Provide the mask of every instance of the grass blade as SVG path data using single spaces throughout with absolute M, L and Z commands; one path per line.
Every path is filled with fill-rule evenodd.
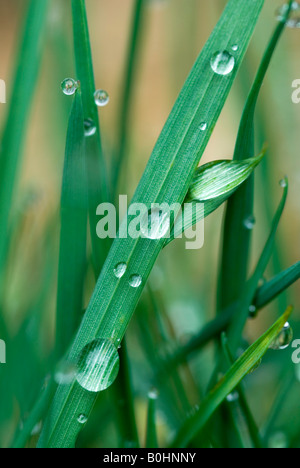
M 225 399 L 227 395 L 231 393 L 242 380 L 253 368 L 260 360 L 268 350 L 270 345 L 274 340 L 282 329 L 292 312 L 291 306 L 280 319 L 259 339 L 238 359 L 225 376 L 207 396 L 196 413 L 188 420 L 183 424 L 171 446 L 174 447 L 186 447 L 193 437 L 202 430 L 215 411 Z
M 57 359 L 61 358 L 68 348 L 79 325 L 83 306 L 83 293 L 86 264 L 87 208 L 87 186 L 85 164 L 85 147 L 83 111 L 80 91 L 77 91 L 71 111 L 67 136 L 61 202 L 61 223 L 60 246 L 57 300 L 56 343 Z
M 2 143 L 0 157 L 0 172 L 1 176 L 0 193 L 0 215 L 1 221 L 0 244 L 0 269 L 3 267 L 9 226 L 9 217 L 15 184 L 21 160 L 23 146 L 31 105 L 35 91 L 37 78 L 40 65 L 43 41 L 41 41 L 45 24 L 48 0 L 31 0 L 29 4 L 20 50 L 17 59 L 17 64 L 10 102 L 9 110 L 2 138 Z
M 148 414 L 147 418 L 146 441 L 146 445 L 145 443 L 146 448 L 153 448 L 157 449 L 158 447 L 157 435 L 156 426 L 156 400 L 157 396 L 155 392 L 153 391 L 154 392 L 150 392 L 148 399 Z
M 246 5 L 243 0 L 230 0 L 227 5 L 217 25 L 196 62 L 160 136 L 132 201 L 147 204 L 164 202 L 169 204 L 176 203 L 182 204 L 191 182 L 195 170 L 230 90 L 242 59 L 245 53 L 264 2 L 260 0 L 255 0 Z M 139 237 L 138 239 L 126 238 L 117 238 L 114 242 L 104 266 L 77 336 L 69 354 L 70 361 L 77 360 L 82 348 L 97 337 L 108 339 L 117 346 L 124 335 L 147 279 L 159 253 L 163 246 L 164 240 L 153 241 Z M 75 382 L 70 386 L 60 386 L 54 399 L 47 421 L 40 439 L 39 446 L 58 447 L 74 446 L 77 435 L 81 427 L 74 415 L 78 412 L 83 413 L 88 417 L 95 400 L 95 395 L 86 391 Z M 238 42 L 239 48 L 235 57 L 235 66 L 230 74 L 220 75 L 214 72 L 211 66 L 211 60 L 216 52 L 230 48 L 232 44 Z M 119 262 L 127 263 L 127 271 L 121 279 L 114 277 L 114 269 Z M 132 288 L 129 283 L 130 277 L 136 274 L 143 280 L 139 288 Z M 202 121 L 208 121 L 207 131 L 198 131 Z M 133 219 L 129 215 L 129 223 Z

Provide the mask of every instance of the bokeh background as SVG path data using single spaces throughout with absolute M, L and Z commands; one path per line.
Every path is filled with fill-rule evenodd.
M 8 348 L 4 391 L 13 398 L 5 396 L 0 419 L 1 446 L 9 444 L 17 427 L 24 423 L 43 383 L 54 343 L 56 290 L 59 240 L 59 207 L 67 123 L 72 99 L 62 95 L 60 84 L 65 77 L 75 76 L 70 1 L 51 0 L 45 33 L 42 64 L 29 122 L 12 215 L 18 219 L 18 226 L 11 244 L 7 271 L 0 287 L 3 317 L 14 342 L 13 349 Z M 130 116 L 130 128 L 127 152 L 128 162 L 120 193 L 132 196 L 168 114 L 198 54 L 218 19 L 226 1 L 222 0 L 149 0 L 144 18 Z M 149 281 L 163 315 L 166 340 L 162 339 L 146 291 L 128 332 L 127 341 L 134 382 L 139 429 L 143 438 L 146 421 L 147 393 L 155 383 L 150 345 L 146 343 L 144 327 L 148 328 L 158 350 L 164 353 L 177 343 L 184 343 L 215 314 L 217 277 L 223 212 L 223 207 L 205 220 L 205 246 L 198 252 L 184 250 L 184 241 L 176 241 L 162 253 Z M 265 164 L 257 169 L 255 196 L 255 224 L 252 252 L 253 266 L 257 260 L 270 229 L 271 221 L 282 192 L 278 181 L 288 175 L 290 186 L 289 197 L 277 238 L 277 247 L 267 274 L 267 278 L 296 262 L 300 255 L 300 207 L 299 196 L 300 174 L 299 147 L 300 106 L 292 102 L 292 82 L 300 77 L 299 30 L 287 28 L 275 54 L 261 93 L 257 111 L 257 149 L 266 141 L 269 149 Z M 97 88 L 106 89 L 110 96 L 110 104 L 99 112 L 107 166 L 111 167 L 118 136 L 118 120 L 134 0 L 86 0 Z M 251 46 L 201 162 L 231 158 L 244 102 L 265 47 L 276 24 L 275 11 L 282 1 L 266 0 Z M 258 423 L 264 423 L 287 371 L 294 373 L 290 349 L 281 353 L 269 352 L 259 369 L 247 379 L 247 388 L 251 406 Z M 13 74 L 27 2 L 23 0 L 0 0 L 0 78 L 5 80 L 7 87 L 7 104 L 0 104 L 0 129 L 4 125 L 8 106 L 13 106 L 10 95 Z M 245 338 L 251 344 L 290 303 L 296 307 L 292 321 L 295 337 L 300 339 L 299 285 L 294 285 L 247 326 Z M 214 346 L 208 346 L 179 371 L 188 391 L 189 404 L 198 404 L 206 387 L 213 367 Z M 101 396 L 93 417 L 81 436 L 83 445 L 111 447 L 116 445 L 115 425 L 108 396 Z M 295 380 L 286 390 L 286 397 L 274 428 L 274 439 L 283 444 L 286 438 L 300 444 L 300 421 L 295 410 L 300 384 Z M 170 413 L 159 403 L 158 421 L 161 439 L 166 440 L 185 411 L 185 403 L 179 397 Z M 86 284 L 86 305 L 94 286 L 93 275 L 89 273 Z M 38 427 L 30 442 L 33 446 L 38 433 Z

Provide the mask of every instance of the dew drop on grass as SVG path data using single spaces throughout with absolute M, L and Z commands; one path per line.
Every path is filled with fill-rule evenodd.
M 206 130 L 208 126 L 206 122 L 204 122 L 200 124 L 200 129 L 201 131 L 205 131 Z
M 70 96 L 70 95 L 74 95 L 76 91 L 78 88 L 78 82 L 71 78 L 67 78 L 61 83 L 61 87 L 64 94 Z
M 140 287 L 142 283 L 142 277 L 140 275 L 136 274 L 132 275 L 131 275 L 129 279 L 129 283 L 131 287 L 136 288 Z
M 237 44 L 234 44 L 232 47 L 232 49 L 235 53 L 239 48 Z
M 96 90 L 94 94 L 94 96 L 95 104 L 99 107 L 104 107 L 108 104 L 110 99 L 108 93 L 104 90 Z
M 75 379 L 76 373 L 76 365 L 67 361 L 61 361 L 56 368 L 54 375 L 54 379 L 58 384 L 63 385 L 67 385 L 71 383 Z
M 287 183 L 286 179 L 281 179 L 279 183 L 279 184 L 282 188 L 286 188 L 287 187 Z
M 117 264 L 114 269 L 114 275 L 119 279 L 123 277 L 127 269 L 127 267 L 126 263 L 122 262 L 118 264 Z
M 293 339 L 293 331 L 289 323 L 287 321 L 286 323 L 276 338 L 270 346 L 270 349 L 277 350 L 283 350 L 287 348 L 291 343 Z
M 152 389 L 148 392 L 148 398 L 152 400 L 157 400 L 158 396 L 158 390 L 154 388 Z
M 226 75 L 230 74 L 233 70 L 235 66 L 235 59 L 228 51 L 224 50 L 225 51 L 221 51 L 217 52 L 212 56 L 211 61 L 211 67 L 214 72 L 219 75 Z
M 235 391 L 235 392 L 230 393 L 226 398 L 227 402 L 232 403 L 236 402 L 237 400 L 238 402 L 239 396 L 238 392 Z
M 148 212 L 143 218 L 141 222 L 141 231 L 144 237 L 149 238 L 147 239 L 157 240 L 162 238 L 166 235 L 170 228 L 170 215 L 169 211 L 166 211 L 160 208 L 151 208 Z
M 84 347 L 81 352 L 78 359 L 76 380 L 82 387 L 88 391 L 96 393 L 105 390 L 113 384 L 119 372 L 119 358 L 117 350 L 111 341 L 107 339 L 96 339 Z
M 257 309 L 255 305 L 250 305 L 249 309 L 249 313 L 250 317 L 255 317 L 256 315 Z
M 244 227 L 248 230 L 252 230 L 254 228 L 256 221 L 254 217 L 252 216 L 247 217 L 244 221 Z
M 90 137 L 96 134 L 97 128 L 93 120 L 91 119 L 86 119 L 84 122 L 84 133 L 86 137 Z
M 87 422 L 87 418 L 84 414 L 80 414 L 77 419 L 77 421 L 81 424 L 85 424 Z
M 290 16 L 286 22 L 286 26 L 290 28 L 300 28 L 300 6 L 299 2 L 295 1 L 292 4 Z M 276 12 L 276 17 L 278 21 L 283 22 L 286 15 L 288 11 L 289 5 L 290 4 L 286 3 L 280 7 Z

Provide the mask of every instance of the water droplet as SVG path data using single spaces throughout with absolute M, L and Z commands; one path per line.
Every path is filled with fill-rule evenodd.
M 84 133 L 86 137 L 89 137 L 95 135 L 97 128 L 93 120 L 91 119 L 86 119 L 84 122 Z
M 248 373 L 248 374 L 252 374 L 253 373 L 259 368 L 262 363 L 262 359 L 260 359 L 250 370 Z
M 54 378 L 54 379 L 58 384 L 65 385 L 71 384 L 76 375 L 76 365 L 67 361 L 61 361 L 63 362 L 59 363 L 55 371 Z
M 244 227 L 248 230 L 252 230 L 254 228 L 256 221 L 254 217 L 252 216 L 247 217 L 244 221 Z
M 239 48 L 237 44 L 235 44 L 232 46 L 232 50 L 236 52 Z
M 84 424 L 86 423 L 88 418 L 83 414 L 80 414 L 77 419 L 77 420 L 80 424 Z
M 200 124 L 200 129 L 201 131 L 205 131 L 206 130 L 208 126 L 206 122 L 204 122 Z
M 30 435 L 32 436 L 36 436 L 37 435 L 41 432 L 42 428 L 42 421 L 39 421 L 33 428 Z
M 102 107 L 106 106 L 109 102 L 110 99 L 108 93 L 104 90 L 96 90 L 94 94 L 95 103 L 98 107 Z
M 279 184 L 282 188 L 286 188 L 287 186 L 287 180 L 284 178 L 280 180 Z
M 84 347 L 81 352 L 78 359 L 76 379 L 83 388 L 91 392 L 99 392 L 105 390 L 114 383 L 119 371 L 119 358 L 117 350 L 111 341 L 107 339 L 96 339 Z
M 76 91 L 78 88 L 78 82 L 71 78 L 67 78 L 61 83 L 61 87 L 64 94 L 69 96 L 70 95 L 74 95 Z
M 283 350 L 287 348 L 289 346 L 293 339 L 293 331 L 289 323 L 287 322 L 284 326 L 283 328 L 276 338 L 270 346 L 270 349 L 279 350 Z
M 238 402 L 239 396 L 238 392 L 235 391 L 235 392 L 230 393 L 226 398 L 227 402 L 232 403 L 236 402 L 237 400 Z
M 220 51 L 215 53 L 211 59 L 211 67 L 214 72 L 219 75 L 226 75 L 230 74 L 233 70 L 235 65 L 235 59 L 228 51 L 224 50 L 225 51 Z
M 152 207 L 148 212 L 143 218 L 141 222 L 141 231 L 144 237 L 154 240 L 162 239 L 168 232 L 170 228 L 170 211 L 161 209 L 162 208 Z
M 268 443 L 268 447 L 270 448 L 277 449 L 283 449 L 288 447 L 288 440 L 286 435 L 282 432 L 278 432 L 270 436 Z
M 257 309 L 255 305 L 250 305 L 249 309 L 249 313 L 250 317 L 256 317 Z
M 154 388 L 152 389 L 148 392 L 148 398 L 153 400 L 157 400 L 158 396 L 158 390 Z
M 134 288 L 138 288 L 142 283 L 142 277 L 140 275 L 136 274 L 132 275 L 131 276 L 129 279 L 129 282 L 130 286 Z
M 117 264 L 115 268 L 114 269 L 114 275 L 119 279 L 123 277 L 127 269 L 127 267 L 126 263 L 120 262 L 122 263 Z
M 286 26 L 290 28 L 300 28 L 300 4 L 296 1 L 295 0 L 292 4 L 290 16 L 286 22 Z M 288 11 L 289 5 L 287 2 L 286 4 L 282 5 L 276 12 L 276 16 L 278 21 L 283 22 L 285 18 Z

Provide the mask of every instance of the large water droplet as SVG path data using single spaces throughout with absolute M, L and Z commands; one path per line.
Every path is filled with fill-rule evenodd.
M 54 378 L 56 382 L 57 383 L 61 385 L 67 385 L 71 383 L 75 378 L 77 369 L 75 364 L 67 361 L 61 361 L 63 362 L 59 363 L 55 371 Z
M 61 86 L 62 90 L 65 95 L 74 95 L 76 91 L 78 88 L 78 82 L 71 78 L 66 78 L 61 84 Z
M 225 51 L 221 51 L 217 52 L 212 56 L 211 61 L 211 67 L 214 72 L 219 75 L 226 75 L 230 74 L 233 70 L 235 65 L 235 59 L 228 51 L 224 50 Z
M 244 227 L 248 230 L 253 230 L 253 229 L 255 225 L 256 221 L 254 217 L 254 216 L 250 215 L 252 216 L 247 217 L 244 221 Z
M 289 323 L 287 322 L 276 338 L 270 346 L 271 349 L 278 350 L 283 350 L 287 348 L 289 346 L 293 339 L 293 331 Z
M 86 137 L 89 137 L 95 135 L 97 128 L 94 121 L 91 119 L 86 119 L 84 122 L 84 133 Z
M 132 275 L 131 276 L 129 279 L 129 282 L 130 286 L 134 288 L 138 288 L 142 283 L 142 277 L 140 275 L 136 274 Z
M 78 359 L 76 379 L 83 388 L 91 392 L 99 392 L 107 389 L 115 380 L 119 371 L 119 358 L 117 350 L 110 340 L 106 339 L 96 339 L 84 347 L 80 354 Z
M 77 420 L 80 424 L 84 424 L 86 423 L 88 418 L 83 414 L 80 414 L 77 419 Z
M 123 277 L 127 269 L 127 267 L 126 263 L 122 262 L 118 264 L 117 264 L 115 268 L 114 269 L 114 275 L 119 279 Z
M 94 97 L 95 103 L 98 107 L 102 107 L 106 106 L 109 102 L 109 98 L 110 100 L 108 93 L 104 90 L 97 90 L 96 92 L 95 90 Z
M 292 4 L 290 16 L 286 22 L 286 26 L 290 28 L 300 28 L 300 4 L 296 1 L 295 0 Z M 283 22 L 285 18 L 288 11 L 289 5 L 287 2 L 286 4 L 282 5 L 276 12 L 276 14 L 277 20 Z
M 160 208 L 151 208 L 141 222 L 141 231 L 144 237 L 150 239 L 157 240 L 163 238 L 168 232 L 170 228 L 170 212 L 164 210 Z

